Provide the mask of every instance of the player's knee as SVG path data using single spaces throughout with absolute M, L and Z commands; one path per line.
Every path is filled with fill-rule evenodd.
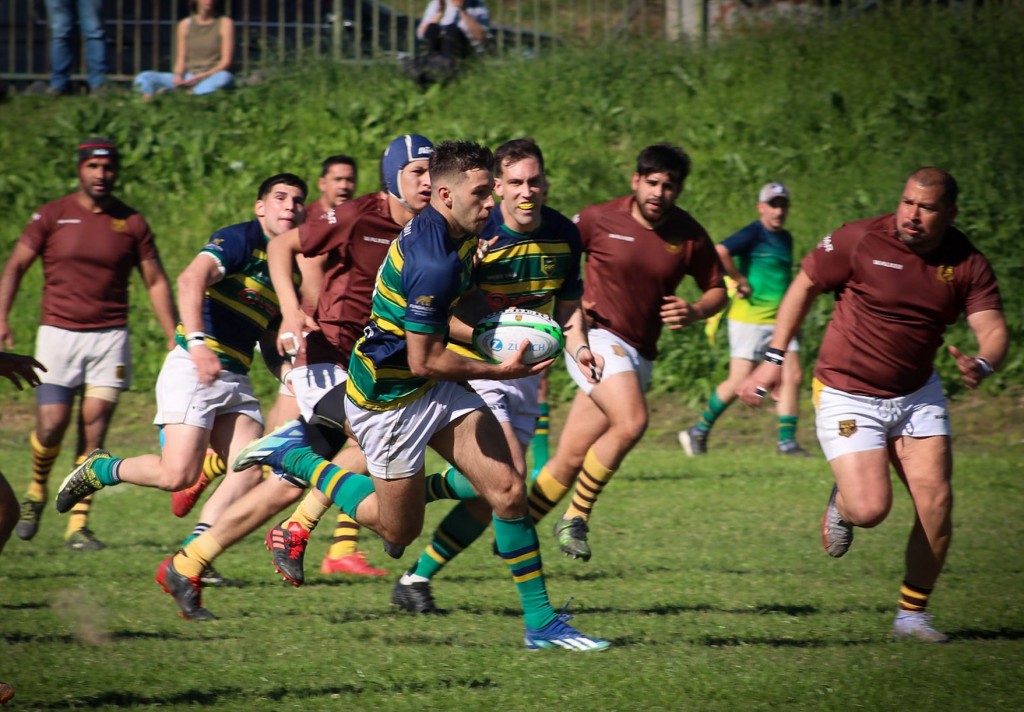
M 524 515 L 526 508 L 526 493 L 524 481 L 509 467 L 507 473 L 502 473 L 504 476 L 494 478 L 487 488 L 485 498 L 495 514 L 502 518 L 513 518 Z
M 850 501 L 844 500 L 843 518 L 856 526 L 864 528 L 872 528 L 882 523 L 886 518 L 891 508 L 892 501 L 891 497 L 879 496 L 862 498 L 856 501 Z
M 648 418 L 646 412 L 641 412 L 626 415 L 616 426 L 615 429 L 622 444 L 632 447 L 640 441 L 644 434 L 648 425 Z
M 197 481 L 200 472 L 199 468 L 188 470 L 182 468 L 165 465 L 162 469 L 159 479 L 156 486 L 160 489 L 167 491 L 173 492 L 181 490 L 191 486 Z

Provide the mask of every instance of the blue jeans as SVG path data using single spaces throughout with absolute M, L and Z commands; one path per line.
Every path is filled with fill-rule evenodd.
M 174 90 L 174 74 L 170 72 L 144 71 L 135 77 L 133 84 L 143 95 L 152 95 L 161 90 Z M 193 95 L 200 95 L 209 94 L 231 85 L 233 81 L 233 74 L 224 69 L 198 82 L 191 89 Z M 191 78 L 192 73 L 185 73 L 185 79 Z
M 85 49 L 88 68 L 88 83 L 91 89 L 104 84 L 107 67 L 103 24 L 101 14 L 102 0 L 46 0 L 51 36 L 50 54 L 51 58 L 51 89 L 65 90 L 69 84 L 74 52 L 71 42 L 75 13 L 73 6 L 77 6 L 77 16 Z

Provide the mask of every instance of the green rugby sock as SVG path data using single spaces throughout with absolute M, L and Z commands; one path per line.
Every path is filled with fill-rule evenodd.
M 444 471 L 427 475 L 425 479 L 426 489 L 426 502 L 430 503 L 441 499 L 458 500 L 477 499 L 478 495 L 467 478 L 463 474 L 450 465 Z
M 778 443 L 795 440 L 796 433 L 799 416 L 778 416 Z
M 697 429 L 705 433 L 709 432 L 715 422 L 729 406 L 730 404 L 722 401 L 717 394 L 717 391 L 713 391 L 706 407 L 696 425 Z
M 473 516 L 464 502 L 461 502 L 453 508 L 436 529 L 431 542 L 426 548 L 413 568 L 408 573 L 430 579 L 458 554 L 479 538 L 489 525 L 490 521 L 480 522 Z
M 122 458 L 97 458 L 90 467 L 101 484 L 105 486 L 114 486 L 121 482 L 118 471 Z
M 371 477 L 350 472 L 324 460 L 322 465 L 309 481 L 311 485 L 323 493 L 346 514 L 354 519 L 360 503 L 374 492 L 374 485 Z
M 547 594 L 537 535 L 531 518 L 527 516 L 514 519 L 504 519 L 493 516 L 496 545 L 499 553 L 511 571 L 520 598 L 526 626 L 535 630 L 540 629 L 554 620 L 558 616 L 551 605 Z

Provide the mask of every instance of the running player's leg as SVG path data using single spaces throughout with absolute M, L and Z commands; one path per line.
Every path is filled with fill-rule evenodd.
M 890 443 L 890 453 L 897 472 L 911 496 L 915 510 L 915 522 L 908 541 L 905 558 L 906 570 L 900 590 L 899 606 L 892 633 L 898 637 L 912 637 L 929 642 L 946 642 L 949 637 L 932 627 L 930 617 L 926 612 L 929 599 L 943 567 L 952 537 L 952 520 L 953 498 L 951 481 L 952 469 L 952 456 L 948 436 L 923 437 L 898 437 Z
M 87 385 L 84 390 L 79 411 L 75 465 L 80 465 L 90 453 L 104 446 L 108 430 L 116 409 L 121 391 L 117 388 L 107 386 L 95 387 Z M 105 547 L 87 526 L 92 503 L 92 496 L 88 496 L 75 504 L 70 511 L 64 539 L 68 548 L 79 550 L 97 550 Z
M 589 395 L 577 390 L 558 441 L 555 454 L 542 468 L 530 487 L 529 496 L 530 515 L 537 523 L 561 501 L 570 489 L 582 467 L 586 454 L 592 445 L 607 429 L 610 421 Z

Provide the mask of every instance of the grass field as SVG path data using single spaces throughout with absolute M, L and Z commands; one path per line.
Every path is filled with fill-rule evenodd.
M 92 526 L 110 546 L 100 553 L 71 553 L 62 547 L 63 519 L 50 509 L 31 544 L 12 539 L 0 560 L 0 677 L 18 691 L 10 709 L 57 709 L 203 706 L 212 709 L 503 709 L 628 710 L 641 709 L 1020 709 L 1024 704 L 1024 503 L 1018 469 L 1024 450 L 1019 424 L 1024 402 L 1007 397 L 955 404 L 957 467 L 956 539 L 932 606 L 938 624 L 954 638 L 948 646 L 933 646 L 888 640 L 911 513 L 902 491 L 889 519 L 881 528 L 859 534 L 849 555 L 832 561 L 819 548 L 818 519 L 831 483 L 824 460 L 786 461 L 770 453 L 771 417 L 737 410 L 723 421 L 704 460 L 686 460 L 674 443 L 674 430 L 694 414 L 666 400 L 656 401 L 652 429 L 600 501 L 592 537 L 596 557 L 586 565 L 558 555 L 544 522 L 540 533 L 553 602 L 571 597 L 580 629 L 612 639 L 616 647 L 600 655 L 524 651 L 517 601 L 504 568 L 490 555 L 489 536 L 435 579 L 435 596 L 451 615 L 419 619 L 389 608 L 390 579 L 354 580 L 321 576 L 317 567 L 330 535 L 325 525 L 316 533 L 307 558 L 308 583 L 298 590 L 277 581 L 258 535 L 220 557 L 217 567 L 240 587 L 206 590 L 205 603 L 222 619 L 200 624 L 179 619 L 174 604 L 153 581 L 154 570 L 195 522 L 171 517 L 166 493 L 126 486 L 99 492 Z M 153 448 L 150 395 L 132 393 L 123 406 L 108 445 L 117 453 L 130 454 Z M 0 441 L 6 473 L 20 494 L 29 477 L 24 442 L 32 412 L 20 406 L 0 414 Z M 398 573 L 420 550 L 413 546 L 402 563 L 386 560 L 375 537 L 363 534 L 372 561 Z M 447 508 L 439 503 L 429 514 L 428 531 Z M 71 457 L 64 452 L 53 478 L 58 482 Z M 807 417 L 800 437 L 812 445 Z

